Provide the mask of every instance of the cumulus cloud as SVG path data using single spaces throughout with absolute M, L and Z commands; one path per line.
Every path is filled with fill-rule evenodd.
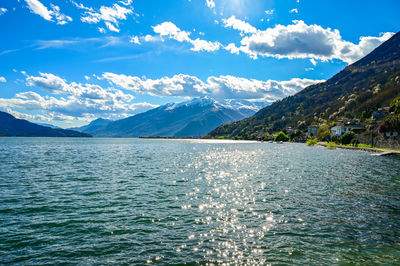
M 234 54 L 238 54 L 240 53 L 240 49 L 237 47 L 236 46 L 234 43 L 231 43 L 223 48 L 228 51 L 229 51 Z
M 40 76 L 26 76 L 26 86 L 36 87 L 56 95 L 69 95 L 73 96 L 87 99 L 104 100 L 114 99 L 120 101 L 131 102 L 134 98 L 131 94 L 124 94 L 122 91 L 110 88 L 111 89 L 105 89 L 98 85 L 92 84 L 83 84 L 74 82 L 70 83 L 67 83 L 66 80 L 59 77 L 53 74 L 49 73 L 40 73 L 39 72 Z
M 271 80 L 263 81 L 230 76 L 209 77 L 205 83 L 197 77 L 183 74 L 176 75 L 172 77 L 165 77 L 158 79 L 143 79 L 139 77 L 106 72 L 101 76 L 111 83 L 127 90 L 131 90 L 139 94 L 147 94 L 155 96 L 197 97 L 207 95 L 219 99 L 236 99 L 263 100 L 267 102 L 272 102 L 297 92 L 307 86 L 320 82 L 320 80 L 300 79 L 296 78 L 288 81 L 279 81 Z
M 287 58 L 291 59 L 296 58 L 311 58 L 324 61 L 334 59 L 338 59 L 347 63 L 351 63 L 361 58 L 395 34 L 388 32 L 383 34 L 379 37 L 361 37 L 360 42 L 356 44 L 343 40 L 338 30 L 333 30 L 329 28 L 324 28 L 318 25 L 308 25 L 300 20 L 296 20 L 291 24 L 286 26 L 282 25 L 276 25 L 275 27 L 264 30 L 258 30 L 250 32 L 246 32 L 241 28 L 230 26 L 246 34 L 241 40 L 239 50 L 253 58 L 256 59 L 260 56 L 264 57 Z M 228 50 L 237 53 L 232 44 Z M 235 17 L 236 25 L 240 25 Z
M 214 42 L 203 40 L 198 38 L 194 40 L 191 40 L 190 43 L 194 46 L 190 49 L 193 51 L 203 51 L 212 52 L 220 49 L 221 45 L 219 42 Z
M 219 42 L 213 42 L 200 39 L 199 38 L 195 39 L 191 39 L 190 36 L 191 33 L 187 31 L 184 31 L 177 27 L 174 23 L 170 22 L 164 22 L 153 27 L 154 32 L 158 34 L 157 36 L 147 35 L 143 37 L 140 37 L 141 40 L 146 42 L 157 41 L 162 41 L 166 38 L 175 40 L 179 42 L 183 42 L 190 43 L 192 46 L 191 51 L 205 51 L 212 52 L 220 49 L 221 45 Z
M 53 19 L 55 19 L 56 23 L 62 25 L 72 21 L 72 18 L 60 12 L 60 8 L 57 6 L 52 4 L 50 5 L 52 9 L 53 10 L 50 10 L 38 0 L 25 0 L 31 12 L 40 16 L 44 19 L 48 21 L 53 21 Z
M 138 36 L 134 36 L 130 39 L 130 43 L 132 43 L 140 45 L 141 44 Z
M 6 78 L 5 78 L 1 76 L 0 77 L 0 83 L 5 83 L 6 82 Z
M 294 8 L 288 12 L 292 13 L 298 13 L 298 9 L 297 8 Z
M 2 15 L 6 13 L 7 11 L 7 9 L 5 8 L 0 8 L 0 15 Z
M 133 103 L 133 96 L 111 86 L 107 88 L 94 84 L 70 82 L 56 75 L 49 73 L 40 73 L 39 77 L 26 74 L 26 86 L 41 89 L 43 93 L 39 91 L 29 91 L 18 93 L 12 98 L 0 98 L 0 108 L 21 118 L 42 121 L 92 120 L 98 117 L 114 119 L 122 118 L 149 110 L 158 106 L 146 102 L 140 103 Z M 203 96 L 207 95 L 218 99 L 255 100 L 262 101 L 266 103 L 275 101 L 284 97 L 295 93 L 305 87 L 321 81 L 306 79 L 293 79 L 286 81 L 279 81 L 271 80 L 263 81 L 230 76 L 209 77 L 205 82 L 194 76 L 179 74 L 172 77 L 165 77 L 158 79 L 149 79 L 106 72 L 100 77 L 95 76 L 99 80 L 107 81 L 111 85 L 115 85 L 138 94 L 146 94 L 160 97 L 173 96 L 182 98 Z M 20 110 L 37 113 L 34 116 L 16 112 Z
M 109 7 L 105 6 L 101 6 L 99 10 L 95 10 L 91 8 L 86 7 L 81 4 L 79 5 L 77 4 L 80 9 L 86 10 L 82 16 L 81 19 L 82 22 L 93 24 L 97 24 L 103 21 L 105 25 L 110 31 L 119 32 L 119 21 L 127 19 L 127 15 L 133 14 L 132 8 L 123 7 L 115 3 L 113 6 Z M 131 0 L 123 3 L 126 6 L 131 4 Z M 101 28 L 103 30 L 105 28 Z
M 53 119 L 56 116 L 60 117 L 64 116 L 73 119 L 92 119 L 100 116 L 115 119 L 124 117 L 149 110 L 158 106 L 148 103 L 132 103 L 134 97 L 130 94 L 123 93 L 122 91 L 111 87 L 106 89 L 96 84 L 84 84 L 73 82 L 69 83 L 65 80 L 53 74 L 47 73 L 40 73 L 40 76 L 26 76 L 26 86 L 39 88 L 51 94 L 43 96 L 33 91 L 29 91 L 16 94 L 14 98 L 5 99 L 0 97 L 0 108 L 13 110 L 17 109 L 21 110 L 42 112 L 42 116 Z
M 159 34 L 159 35 L 163 37 L 166 36 L 170 38 L 174 39 L 180 42 L 187 41 L 185 42 L 190 42 L 190 37 L 189 39 L 190 32 L 184 31 L 183 31 L 177 27 L 174 23 L 170 22 L 164 22 L 160 24 L 153 27 L 154 32 Z
M 231 18 L 226 19 L 222 19 L 222 21 L 224 25 L 225 28 L 232 28 L 236 30 L 241 31 L 242 34 L 247 33 L 256 33 L 257 31 L 257 29 L 248 23 L 239 19 L 238 19 L 234 16 L 229 17 Z

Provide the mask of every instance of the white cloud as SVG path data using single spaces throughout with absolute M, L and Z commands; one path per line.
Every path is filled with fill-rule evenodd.
M 257 29 L 255 33 L 247 34 L 241 41 L 241 46 L 237 49 L 255 59 L 260 56 L 265 57 L 286 58 L 292 59 L 295 58 L 311 58 L 324 61 L 334 59 L 339 59 L 347 63 L 351 63 L 361 58 L 385 41 L 389 39 L 394 33 L 385 33 L 378 37 L 361 37 L 360 42 L 356 44 L 343 40 L 338 30 L 333 30 L 329 28 L 324 28 L 318 25 L 308 25 L 300 20 L 296 20 L 291 24 L 286 26 L 282 25 L 277 25 L 272 28 L 268 28 L 263 31 Z M 241 33 L 245 32 L 241 30 Z
M 214 42 L 203 40 L 198 38 L 194 40 L 191 40 L 190 43 L 194 46 L 190 49 L 193 51 L 203 51 L 212 52 L 218 50 L 220 50 L 219 49 L 221 45 L 219 42 Z
M 236 30 L 241 31 L 242 35 L 244 33 L 256 33 L 257 31 L 257 29 L 248 23 L 239 19 L 238 19 L 234 16 L 229 17 L 231 18 L 226 19 L 222 19 L 222 23 L 223 22 L 225 28 L 232 28 Z
M 177 27 L 174 23 L 170 22 L 164 22 L 160 24 L 153 27 L 154 32 L 159 34 L 159 35 L 163 37 L 166 36 L 172 39 L 174 39 L 180 42 L 187 41 L 185 42 L 190 42 L 190 37 L 189 39 L 190 32 L 184 31 L 183 31 Z
M 72 18 L 64 14 L 60 13 L 60 8 L 58 6 L 51 4 L 51 6 L 53 10 L 53 14 L 57 21 L 57 24 L 62 25 L 67 24 L 67 23 L 72 21 Z
M 65 80 L 53 74 L 45 73 L 40 73 L 40 76 L 26 76 L 27 86 L 37 87 L 55 96 L 43 96 L 33 91 L 29 91 L 16 94 L 14 98 L 5 99 L 0 97 L 0 109 L 16 109 L 41 112 L 44 118 L 49 119 L 55 119 L 56 116 L 60 119 L 92 119 L 100 116 L 110 118 L 122 118 L 157 107 L 157 105 L 146 103 L 132 103 L 134 97 L 130 94 L 126 94 L 119 90 L 111 87 L 106 89 L 96 84 L 84 84 L 73 82 L 69 83 Z
M 75 97 L 79 97 L 89 99 L 108 99 L 113 98 L 124 101 L 130 101 L 134 99 L 133 95 L 128 94 L 124 94 L 122 91 L 113 89 L 105 89 L 98 85 L 90 84 L 85 84 L 77 83 L 73 82 L 68 84 L 65 80 L 53 74 L 47 73 L 40 73 L 39 72 L 40 76 L 27 76 L 26 81 L 27 86 L 37 87 L 41 89 L 56 95 L 70 95 Z
M 132 4 L 132 0 L 126 0 L 125 2 L 123 1 L 119 1 L 119 3 L 124 4 L 122 5 L 128 6 Z
M 89 121 L 99 117 L 114 119 L 122 118 L 152 109 L 158 106 L 146 102 L 140 103 L 131 102 L 134 98 L 131 94 L 127 94 L 113 87 L 104 88 L 96 84 L 69 82 L 58 76 L 48 73 L 40 73 L 39 76 L 26 75 L 26 82 L 27 86 L 38 88 L 50 94 L 42 95 L 34 91 L 29 91 L 18 93 L 12 98 L 0 98 L 0 109 L 5 110 L 22 118 L 41 121 L 64 121 L 72 120 Z M 140 94 L 145 94 L 162 97 L 167 96 L 174 96 L 184 98 L 208 95 L 218 99 L 235 99 L 260 100 L 266 103 L 274 101 L 295 93 L 305 87 L 320 81 L 305 79 L 293 79 L 286 81 L 277 81 L 271 80 L 263 81 L 230 76 L 209 77 L 205 82 L 196 77 L 182 74 L 158 79 L 150 79 L 104 72 L 101 78 L 96 76 L 99 80 L 105 80 L 124 89 Z M 38 113 L 34 116 L 16 112 L 16 110 L 20 110 Z
M 158 36 L 154 36 L 148 35 L 140 38 L 141 40 L 146 42 L 157 41 L 162 41 L 166 38 L 175 40 L 179 42 L 185 42 L 190 43 L 193 47 L 190 49 L 193 51 L 206 51 L 210 52 L 215 51 L 220 49 L 221 45 L 219 42 L 213 42 L 200 39 L 199 38 L 195 39 L 191 39 L 190 36 L 191 33 L 187 31 L 184 31 L 177 27 L 174 23 L 170 22 L 164 22 L 153 27 L 154 32 L 158 34 Z
M 229 51 L 233 54 L 239 54 L 240 50 L 234 43 L 231 43 L 223 48 L 228 51 Z
M 275 10 L 273 9 L 269 9 L 271 10 L 267 10 L 265 11 L 266 15 L 268 15 L 269 16 L 274 14 L 275 12 Z
M 315 67 L 317 64 L 316 59 L 315 61 L 312 57 L 310 60 L 310 61 Z
M 72 18 L 60 12 L 60 8 L 58 6 L 51 4 L 51 6 L 52 10 L 50 10 L 39 1 L 37 0 L 26 0 L 24 1 L 28 4 L 28 8 L 32 11 L 31 12 L 40 16 L 46 20 L 49 21 L 53 21 L 53 16 L 57 23 L 58 24 L 63 25 L 67 23 L 72 21 Z
M 133 43 L 139 45 L 141 44 L 138 36 L 134 36 L 130 39 L 130 43 Z
M 5 8 L 0 8 L 0 15 L 2 15 L 6 13 L 7 11 L 7 9 Z
M 105 24 L 107 28 L 111 31 L 115 32 L 119 32 L 120 31 L 116 26 L 115 28 L 114 24 L 111 23 L 107 21 L 106 20 Z
M 260 100 L 271 102 L 295 93 L 307 86 L 321 81 L 317 80 L 303 79 L 292 79 L 288 81 L 277 81 L 271 80 L 263 81 L 230 76 L 209 77 L 205 83 L 197 77 L 183 74 L 176 75 L 172 77 L 165 77 L 158 79 L 143 79 L 139 77 L 106 72 L 101 76 L 111 83 L 127 90 L 131 90 L 139 94 L 147 94 L 155 96 L 197 97 L 207 95 L 219 99 L 237 99 Z
M 208 8 L 209 7 L 211 9 L 215 8 L 215 2 L 212 0 L 206 0 L 206 4 Z
M 141 37 L 142 40 L 146 42 L 150 42 L 161 41 L 162 39 L 158 36 L 153 36 L 148 34 L 148 35 Z
M 37 0 L 26 0 L 24 1 L 28 4 L 28 8 L 32 11 L 31 12 L 36 14 L 39 15 L 46 20 L 51 21 L 52 19 L 52 15 L 51 11 L 48 10 L 47 7 Z
M 95 24 L 100 23 L 98 22 L 104 21 L 105 25 L 110 31 L 119 32 L 119 20 L 127 20 L 127 15 L 133 14 L 133 9 L 124 7 L 117 4 L 110 7 L 102 6 L 100 8 L 97 12 L 92 8 L 87 8 L 82 5 L 81 9 L 85 9 L 86 10 L 81 18 L 81 21 L 86 23 Z M 130 1 L 124 3 L 124 5 L 129 3 L 130 5 Z M 103 29 L 105 28 L 100 28 Z
M 0 77 L 0 81 L 1 83 L 5 83 L 6 82 L 6 78 L 5 78 L 1 76 Z
M 298 9 L 297 8 L 294 8 L 288 12 L 292 13 L 298 13 Z
M 79 4 L 72 0 L 70 0 L 73 5 L 75 5 L 77 8 L 90 11 L 95 11 L 93 10 L 95 9 L 91 8 L 85 6 L 81 3 Z
M 33 46 L 36 49 L 61 48 L 71 47 L 86 44 L 94 45 L 98 48 L 102 48 L 112 46 L 120 45 L 126 42 L 125 38 L 121 37 L 107 36 L 102 37 L 94 38 L 76 38 L 72 39 L 50 40 L 37 40 L 33 42 Z

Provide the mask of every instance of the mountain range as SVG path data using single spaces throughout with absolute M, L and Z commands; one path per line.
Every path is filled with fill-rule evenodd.
M 92 134 L 97 130 L 109 124 L 112 120 L 102 118 L 98 118 L 94 120 L 87 125 L 79 127 L 70 128 L 68 129 L 73 130 L 86 133 L 88 134 Z
M 291 127 L 305 131 L 308 125 L 321 123 L 321 121 L 332 122 L 342 118 L 358 118 L 362 120 L 370 119 L 372 113 L 381 107 L 388 107 L 391 101 L 400 96 L 400 31 L 388 40 L 362 59 L 348 66 L 340 72 L 325 82 L 309 86 L 296 94 L 276 102 L 262 109 L 251 117 L 235 122 L 223 125 L 210 132 L 204 138 L 256 139 L 266 132 L 277 132 Z
M 12 136 L 35 137 L 92 137 L 88 134 L 71 130 L 67 130 L 56 128 L 51 128 L 47 126 L 43 126 L 36 124 L 30 122 L 26 120 L 16 118 L 10 114 L 0 111 L 0 136 Z
M 212 98 L 206 96 L 199 98 L 195 98 L 191 100 L 183 102 L 166 104 L 159 107 L 121 120 L 113 121 L 98 119 L 86 126 L 73 129 L 91 134 L 96 137 L 200 137 L 206 134 L 213 129 L 223 124 L 239 120 L 249 116 L 253 114 L 262 107 L 265 103 L 255 103 L 247 101 L 240 101 L 236 100 L 226 101 L 218 101 Z

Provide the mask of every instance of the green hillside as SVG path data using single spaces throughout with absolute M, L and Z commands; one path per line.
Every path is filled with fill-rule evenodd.
M 400 96 L 400 31 L 390 39 L 366 56 L 355 63 L 348 66 L 340 72 L 325 82 L 310 86 L 296 94 L 286 98 L 262 109 L 252 117 L 232 123 L 220 126 L 204 137 L 209 138 L 255 139 L 265 132 L 277 132 L 291 127 L 305 131 L 307 126 L 322 120 L 335 121 L 341 118 L 359 118 L 363 120 L 371 117 L 372 112 L 381 107 L 389 106 L 394 99 Z

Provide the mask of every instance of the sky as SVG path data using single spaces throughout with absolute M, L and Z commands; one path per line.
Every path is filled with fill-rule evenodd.
M 165 103 L 183 101 L 194 97 L 209 96 L 217 99 L 233 99 L 269 103 L 295 93 L 307 86 L 328 79 L 345 67 L 366 55 L 400 29 L 400 1 L 395 0 L 233 0 L 18 0 L 0 0 L 0 110 L 8 112 L 19 118 L 41 123 L 50 123 L 64 128 L 83 125 L 98 117 L 117 119 L 133 115 L 156 107 Z

